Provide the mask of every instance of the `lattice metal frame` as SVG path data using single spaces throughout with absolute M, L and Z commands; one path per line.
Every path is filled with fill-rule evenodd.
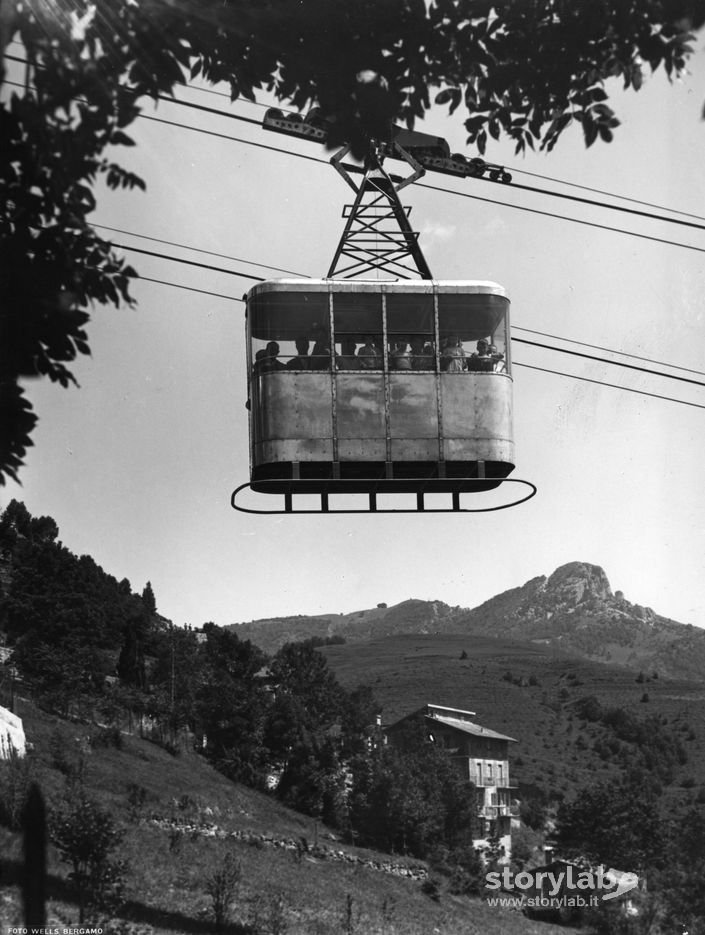
M 423 279 L 432 279 L 432 275 L 419 244 L 419 233 L 413 230 L 409 221 L 411 208 L 401 205 L 398 193 L 405 186 L 413 183 L 425 173 L 424 168 L 399 146 L 395 144 L 395 155 L 404 159 L 413 169 L 413 174 L 404 179 L 392 178 L 382 167 L 383 156 L 377 148 L 373 149 L 366 162 L 362 182 L 357 186 L 342 161 L 349 151 L 347 146 L 331 159 L 331 163 L 356 193 L 354 203 L 345 205 L 343 213 L 346 223 L 326 278 L 354 278 L 381 271 L 397 279 L 407 279 L 418 275 Z

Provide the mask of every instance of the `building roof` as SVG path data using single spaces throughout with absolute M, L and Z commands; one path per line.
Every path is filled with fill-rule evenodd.
M 481 726 L 472 720 L 476 712 L 468 711 L 429 703 L 428 704 L 387 727 L 387 730 L 393 730 L 403 723 L 422 714 L 424 715 L 429 727 L 435 722 L 474 736 L 507 741 L 517 743 L 516 739 Z
M 453 717 L 463 720 L 472 720 L 475 716 L 476 712 L 428 703 L 427 706 L 427 715 L 439 715 Z
M 427 721 L 441 723 L 447 726 L 473 736 L 484 737 L 492 739 L 503 740 L 518 743 L 516 739 L 484 727 L 470 721 L 444 716 L 434 715 L 432 716 L 426 715 Z

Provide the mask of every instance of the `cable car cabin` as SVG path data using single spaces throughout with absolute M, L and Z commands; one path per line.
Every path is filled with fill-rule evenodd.
M 274 280 L 257 284 L 246 295 L 251 458 L 251 488 L 257 492 L 292 493 L 460 492 L 495 488 L 515 467 L 512 428 L 512 385 L 509 334 L 509 299 L 501 286 L 489 282 L 447 281 Z

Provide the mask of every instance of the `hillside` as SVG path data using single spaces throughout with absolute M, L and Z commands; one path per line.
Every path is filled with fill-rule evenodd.
M 574 562 L 470 610 L 416 599 L 344 615 L 292 616 L 231 627 L 173 628 L 158 614 L 151 584 L 139 595 L 107 574 L 88 556 L 75 556 L 57 540 L 59 530 L 49 517 L 34 518 L 14 500 L 0 521 L 3 561 L 0 641 L 7 664 L 0 669 L 0 703 L 19 703 L 31 753 L 24 761 L 0 762 L 0 920 L 14 926 L 20 923 L 18 810 L 31 780 L 39 781 L 51 807 L 71 796 L 75 815 L 106 829 L 115 821 L 123 834 L 119 851 L 130 869 L 121 919 L 106 924 L 117 931 L 206 932 L 213 930 L 213 891 L 227 864 L 236 893 L 230 935 L 361 933 L 383 935 L 533 932 L 528 922 L 457 894 L 477 891 L 476 871 L 460 862 L 434 864 L 434 880 L 423 863 L 351 846 L 356 842 L 436 860 L 446 846 L 456 862 L 471 822 L 449 821 L 459 778 L 432 744 L 419 743 L 411 756 L 395 757 L 393 748 L 371 743 L 369 731 L 380 705 L 386 725 L 429 702 L 473 710 L 481 723 L 517 739 L 509 760 L 529 838 L 532 849 L 561 801 L 603 779 L 611 790 L 623 781 L 654 796 L 649 813 L 689 823 L 688 806 L 705 806 L 705 688 L 701 673 L 703 634 L 626 601 L 598 567 Z M 50 925 L 76 923 L 76 902 L 67 868 L 50 850 Z M 92 820 L 82 788 L 113 816 Z M 278 777 L 279 783 L 272 795 L 255 792 Z M 348 799 L 350 776 L 358 791 Z
M 622 770 L 636 768 L 654 771 L 654 753 L 624 740 L 613 724 L 614 717 L 627 718 L 634 732 L 652 732 L 663 750 L 670 749 L 659 769 L 670 805 L 682 805 L 705 793 L 700 784 L 705 773 L 705 632 L 663 617 L 613 591 L 604 570 L 576 561 L 497 596 L 472 610 L 451 607 L 441 602 L 407 601 L 390 608 L 383 607 L 342 615 L 251 622 L 246 635 L 261 646 L 273 647 L 288 639 L 345 637 L 345 644 L 321 647 L 341 683 L 350 689 L 364 681 L 372 687 L 387 724 L 429 702 L 476 711 L 479 721 L 520 741 L 513 751 L 513 777 L 525 787 L 537 786 L 556 799 L 601 779 L 614 779 Z M 581 716 L 595 698 L 598 706 L 596 720 Z
M 353 686 L 366 679 L 381 705 L 384 724 L 389 724 L 428 702 L 475 711 L 479 722 L 518 740 L 511 750 L 513 778 L 524 784 L 537 786 L 557 799 L 601 779 L 609 779 L 626 767 L 655 768 L 652 753 L 627 742 L 610 724 L 610 717 L 593 719 L 583 716 L 589 699 L 594 698 L 604 713 L 620 709 L 637 724 L 650 724 L 654 742 L 662 749 L 672 747 L 664 773 L 670 800 L 685 804 L 699 794 L 705 771 L 705 689 L 701 682 L 637 675 L 629 668 L 572 657 L 547 644 L 465 634 L 411 635 L 384 637 L 363 643 L 328 646 L 321 649 L 342 685 Z
M 326 614 L 314 616 L 301 615 L 262 619 L 245 623 L 233 624 L 229 627 L 242 639 L 249 639 L 267 653 L 274 653 L 286 643 L 314 638 L 323 639 L 338 637 L 351 642 L 359 642 L 383 636 L 409 632 L 426 633 L 448 628 L 460 609 L 453 609 L 443 602 L 415 600 L 411 599 L 389 608 L 385 605 L 344 614 Z
M 619 590 L 613 593 L 605 572 L 598 566 L 575 562 L 562 566 L 547 578 L 542 576 L 494 597 L 473 610 L 451 607 L 440 601 L 409 600 L 389 608 L 383 606 L 347 614 L 277 618 L 232 625 L 232 629 L 242 638 L 249 639 L 267 652 L 273 652 L 289 640 L 338 637 L 354 643 L 401 634 L 458 634 L 535 642 L 574 657 L 620 665 L 635 671 L 678 679 L 703 680 L 705 671 L 705 631 L 655 614 L 650 608 L 627 601 Z
M 50 806 L 60 802 L 80 768 L 88 795 L 110 811 L 124 835 L 118 854 L 128 863 L 124 907 L 109 920 L 87 917 L 86 924 L 102 923 L 104 931 L 204 935 L 214 931 L 208 886 L 229 852 L 242 869 L 232 910 L 232 923 L 221 930 L 228 935 L 263 935 L 277 931 L 291 935 L 337 935 L 344 931 L 374 935 L 422 935 L 433 930 L 441 935 L 559 935 L 559 927 L 530 921 L 514 911 L 487 906 L 479 900 L 442 893 L 438 902 L 423 892 L 426 864 L 350 846 L 312 819 L 286 809 L 269 796 L 230 782 L 185 747 L 177 757 L 140 738 L 124 735 L 118 745 L 108 743 L 99 728 L 50 716 L 20 701 L 20 711 L 33 751 L 27 761 L 32 778 L 39 781 Z M 20 893 L 21 843 L 19 836 L 0 826 L 1 925 L 13 928 L 22 924 Z M 77 907 L 68 879 L 68 868 L 50 847 L 47 926 L 60 928 L 77 923 Z M 6 764 L 0 764 L 0 791 L 6 779 Z

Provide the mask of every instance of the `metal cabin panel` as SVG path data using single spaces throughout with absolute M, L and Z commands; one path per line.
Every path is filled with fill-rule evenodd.
M 320 439 L 290 439 L 266 441 L 254 445 L 253 452 L 253 462 L 255 466 L 292 462 L 306 463 L 317 462 L 331 462 L 333 458 L 333 450 L 332 439 L 318 438 Z
M 443 457 L 446 462 L 463 461 L 475 461 L 498 462 L 514 465 L 514 443 L 509 439 L 487 438 L 460 439 L 446 438 L 443 441 Z
M 360 371 L 336 374 L 336 398 L 337 432 L 339 459 L 343 461 L 386 461 L 385 395 L 383 374 L 366 374 Z
M 436 394 L 436 379 L 434 373 L 389 373 L 390 393 L 390 433 L 392 438 L 438 438 L 438 418 Z
M 255 397 L 253 415 L 253 439 L 254 459 L 256 464 L 284 461 L 310 461 L 333 460 L 333 427 L 331 397 L 331 375 L 327 373 L 296 373 L 283 371 L 261 375 L 258 379 L 258 390 Z
M 439 446 L 438 439 L 422 438 L 393 438 L 391 440 L 391 460 L 395 462 L 437 462 L 439 457 Z
M 338 436 L 338 458 L 340 462 L 358 462 L 368 464 L 372 462 L 386 462 L 386 438 L 347 438 Z
M 494 460 L 514 463 L 514 450 L 512 426 L 512 381 L 502 374 L 482 373 L 441 374 L 441 396 L 443 455 L 446 460 Z
M 436 380 L 435 374 L 417 373 L 389 373 L 389 408 L 391 447 L 391 460 L 396 461 L 437 461 L 439 456 L 438 431 L 438 414 Z

